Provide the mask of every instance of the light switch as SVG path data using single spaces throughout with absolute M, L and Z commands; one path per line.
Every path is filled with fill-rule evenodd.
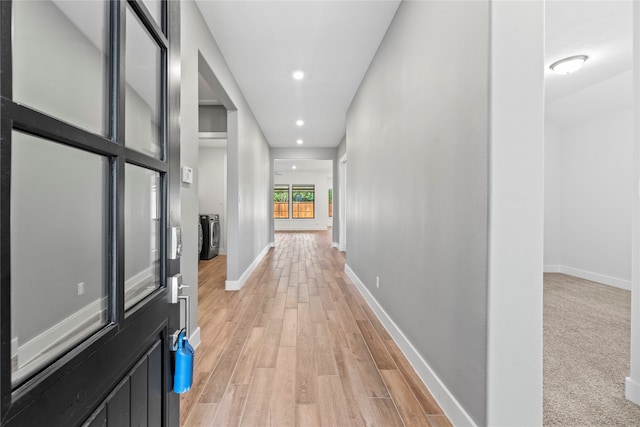
M 193 183 L 193 169 L 189 167 L 183 165 L 182 170 L 182 182 L 190 184 Z

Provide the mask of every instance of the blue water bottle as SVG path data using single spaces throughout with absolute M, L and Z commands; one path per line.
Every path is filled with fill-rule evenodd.
M 179 334 L 175 349 L 176 352 L 175 359 L 174 384 L 173 391 L 179 394 L 189 391 L 192 385 L 193 381 L 194 350 L 185 335 L 185 330 L 183 329 Z

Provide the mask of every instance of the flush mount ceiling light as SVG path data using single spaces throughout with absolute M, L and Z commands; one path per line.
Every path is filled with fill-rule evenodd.
M 292 167 L 293 171 L 294 170 L 297 168 L 294 164 Z
M 296 70 L 298 71 L 294 71 L 292 75 L 295 80 L 300 80 L 304 78 L 304 72 L 300 70 Z
M 563 75 L 569 74 L 574 72 L 581 68 L 588 58 L 588 56 L 584 55 L 578 55 L 566 58 L 555 62 L 549 68 L 558 74 Z
M 296 125 L 298 126 L 302 126 L 304 125 L 304 121 L 299 119 L 299 120 L 296 121 Z
M 299 145 L 302 145 L 303 144 L 303 140 L 302 139 L 299 139 L 295 142 Z

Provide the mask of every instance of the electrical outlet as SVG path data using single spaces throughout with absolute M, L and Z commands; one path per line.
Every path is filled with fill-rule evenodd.
M 85 283 L 83 282 L 81 282 L 77 284 L 77 295 L 79 296 L 84 295 L 85 291 Z
M 378 276 L 376 276 L 376 288 L 379 288 L 380 286 L 380 277 Z

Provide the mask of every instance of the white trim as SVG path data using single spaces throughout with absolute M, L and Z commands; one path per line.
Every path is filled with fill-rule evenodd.
M 389 316 L 366 287 L 349 266 L 345 263 L 345 272 L 352 281 L 382 323 L 423 382 L 454 426 L 476 426 L 472 419 L 466 412 L 453 395 L 449 391 L 433 370 L 423 358 L 413 345 L 395 323 Z
M 19 342 L 18 337 L 16 337 L 11 340 L 11 357 L 12 359 L 17 356 L 18 356 L 19 348 Z
M 332 242 L 331 247 L 334 248 L 339 248 L 340 246 L 338 242 Z
M 275 248 L 276 246 L 275 242 L 271 242 L 270 245 L 270 247 Z
M 639 117 L 640 105 L 640 3 L 633 1 L 633 56 L 634 60 L 633 71 L 633 89 L 634 105 L 633 126 L 634 130 L 633 145 L 634 155 L 633 159 L 634 169 L 634 196 L 632 200 L 632 271 L 630 351 L 630 364 L 629 375 L 625 382 L 626 389 L 625 394 L 630 401 L 640 405 L 640 280 L 640 121 Z
M 303 224 L 297 225 L 288 225 L 284 226 L 276 224 L 275 228 L 275 232 L 282 231 L 327 231 L 329 228 L 318 225 L 307 225 Z
M 632 282 L 629 280 L 622 279 L 597 273 L 561 265 L 544 265 L 544 272 L 551 273 L 561 273 L 592 281 L 614 287 L 631 291 Z
M 225 291 L 236 291 L 241 289 L 248 279 L 252 273 L 257 267 L 264 257 L 267 254 L 271 247 L 271 244 L 268 244 L 254 260 L 251 265 L 247 268 L 240 278 L 240 279 L 236 281 L 226 280 L 225 285 Z
M 18 349 L 18 366 L 19 368 L 25 365 L 41 354 L 44 350 L 52 346 L 57 343 L 72 330 L 79 325 L 84 323 L 102 311 L 103 303 L 102 298 L 91 303 L 75 313 L 59 322 L 22 345 Z M 16 341 L 20 337 L 15 337 Z
M 201 343 L 201 329 L 199 326 L 195 331 L 191 333 L 192 334 L 188 337 L 189 343 L 193 346 L 194 350 L 198 348 L 198 347 Z
M 640 383 L 636 382 L 630 377 L 626 377 L 625 384 L 625 397 L 632 402 L 640 406 Z

